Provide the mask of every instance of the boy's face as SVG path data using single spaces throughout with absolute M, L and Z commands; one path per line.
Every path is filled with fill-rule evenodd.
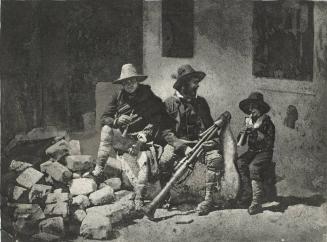
M 251 116 L 252 116 L 252 118 L 256 119 L 260 117 L 262 114 L 260 110 L 259 105 L 255 103 L 251 103 L 249 108 Z
M 126 80 L 122 82 L 122 84 L 123 88 L 126 92 L 131 93 L 135 92 L 138 86 L 138 80 L 137 82 L 136 78 L 131 78 L 133 79 Z

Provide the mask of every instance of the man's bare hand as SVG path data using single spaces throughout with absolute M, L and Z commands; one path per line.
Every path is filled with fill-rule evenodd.
M 124 125 L 128 125 L 132 120 L 132 117 L 122 114 L 124 115 L 119 116 L 119 118 L 117 120 L 117 124 L 120 126 Z

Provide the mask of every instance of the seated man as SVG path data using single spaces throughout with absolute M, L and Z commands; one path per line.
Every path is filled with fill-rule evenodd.
M 241 207 L 248 207 L 249 205 L 248 211 L 250 215 L 258 213 L 262 211 L 262 207 L 261 205 L 264 194 L 263 180 L 265 171 L 271 167 L 275 136 L 275 127 L 269 116 L 266 114 L 270 109 L 269 105 L 264 101 L 262 93 L 254 92 L 246 99 L 240 102 L 239 106 L 242 111 L 251 116 L 246 119 L 246 125 L 238 137 L 240 144 L 244 145 L 246 141 L 246 137 L 248 137 L 248 150 L 238 158 L 237 164 L 241 180 L 241 187 L 238 204 Z M 241 137 L 245 140 L 242 143 Z
M 174 130 L 179 142 L 182 140 L 191 141 L 195 141 L 199 140 L 199 135 L 213 124 L 213 119 L 210 113 L 210 109 L 206 101 L 203 97 L 197 96 L 197 90 L 199 86 L 199 82 L 205 77 L 205 73 L 200 71 L 196 71 L 189 65 L 185 65 L 178 68 L 176 76 L 173 77 L 177 79 L 173 87 L 176 90 L 174 95 L 165 100 L 166 109 L 169 115 L 176 120 L 175 130 Z M 220 150 L 219 140 L 217 137 L 212 140 L 206 141 L 204 145 L 205 153 L 204 158 L 207 169 L 206 174 L 206 183 L 205 200 L 197 206 L 198 215 L 206 215 L 214 208 L 213 197 L 213 192 L 217 186 L 219 191 L 220 182 L 224 169 L 224 163 Z M 184 145 L 182 149 L 178 149 L 178 153 L 182 153 L 179 150 L 183 149 L 186 154 L 190 148 Z M 171 167 L 171 164 L 159 164 L 163 167 Z M 166 175 L 165 179 L 168 180 L 169 176 Z M 172 143 L 167 138 L 168 144 Z M 178 148 L 177 144 L 174 148 Z
M 138 84 L 147 78 L 147 76 L 137 74 L 135 67 L 131 64 L 125 64 L 122 68 L 121 74 L 119 79 L 112 82 L 115 84 L 121 84 L 123 88 L 118 94 L 112 96 L 106 109 L 101 118 L 102 125 L 100 143 L 98 151 L 96 167 L 89 175 L 97 181 L 102 177 L 104 167 L 110 154 L 115 154 L 116 150 L 114 148 L 116 144 L 113 143 L 114 134 L 113 129 L 120 129 L 123 136 L 129 136 L 136 133 L 135 138 L 141 146 L 140 151 L 135 154 L 138 165 L 140 169 L 137 179 L 137 184 L 135 188 L 136 195 L 135 200 L 136 210 L 140 210 L 143 205 L 143 201 L 145 190 L 145 185 L 149 179 L 150 164 L 149 159 L 153 159 L 152 154 L 147 148 L 145 144 L 149 142 L 153 142 L 161 145 L 164 141 L 161 131 L 173 126 L 173 120 L 167 114 L 162 100 L 153 93 L 148 85 Z

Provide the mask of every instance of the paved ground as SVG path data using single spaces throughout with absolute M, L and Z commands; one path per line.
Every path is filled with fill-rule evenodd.
M 157 221 L 153 222 L 146 219 L 136 220 L 131 224 L 127 225 L 116 231 L 115 236 L 110 242 L 139 242 L 152 241 L 156 242 L 183 241 L 187 242 L 196 241 L 204 242 L 209 241 L 256 241 L 260 242 L 267 241 L 295 241 L 293 242 L 312 241 L 327 242 L 327 202 L 325 202 L 318 197 L 313 197 L 306 199 L 298 199 L 293 197 L 289 197 L 280 204 L 274 203 L 266 205 L 266 209 L 263 213 L 252 216 L 248 216 L 246 209 L 233 209 L 217 211 L 213 212 L 206 216 L 199 217 L 190 210 L 183 212 L 179 210 L 169 211 L 161 209 L 156 212 Z M 177 224 L 180 222 L 191 222 L 188 224 Z M 80 238 L 74 241 L 86 241 Z

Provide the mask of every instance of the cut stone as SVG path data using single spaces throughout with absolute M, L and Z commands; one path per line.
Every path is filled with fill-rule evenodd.
M 70 188 L 70 193 L 73 195 L 87 195 L 93 192 L 97 189 L 97 186 L 94 180 L 89 178 L 80 178 L 78 179 L 73 179 Z
M 128 200 L 120 200 L 113 204 L 110 204 L 101 206 L 97 206 L 89 208 L 86 210 L 87 214 L 99 214 L 108 217 L 113 224 L 121 222 L 123 220 L 131 218 L 133 216 L 133 212 L 135 208 L 135 206 L 134 201 Z
M 89 197 L 89 201 L 90 199 L 91 204 L 95 205 L 99 205 L 106 204 L 113 202 L 115 199 L 114 191 L 111 187 L 107 186 L 103 188 L 90 194 Z
M 54 182 L 51 176 L 47 175 L 45 177 L 45 182 L 50 185 L 54 185 Z
M 69 212 L 68 203 L 62 202 L 57 202 L 59 203 L 51 204 L 47 204 L 44 210 L 44 214 L 48 216 L 61 216 L 65 218 L 68 216 Z
M 60 242 L 61 240 L 61 238 L 60 237 L 55 235 L 42 232 L 37 234 L 36 234 L 32 236 L 31 241 L 34 242 Z
M 74 197 L 72 202 L 72 206 L 73 206 L 80 209 L 85 209 L 90 206 L 90 202 L 88 197 L 84 195 L 79 195 L 75 197 Z
M 23 217 L 19 218 L 13 223 L 13 225 L 15 230 L 18 234 L 26 236 L 30 236 L 38 232 L 38 229 L 37 222 L 33 220 L 26 218 L 21 218 Z
M 36 200 L 41 199 L 43 199 L 46 195 L 50 193 L 52 189 L 52 186 L 49 186 L 41 184 L 34 184 L 29 194 L 29 200 L 31 203 Z
M 74 219 L 79 222 L 82 223 L 82 222 L 86 216 L 87 215 L 85 211 L 81 209 L 79 209 L 75 211 L 74 214 Z
M 42 172 L 45 172 L 55 180 L 59 182 L 66 183 L 72 179 L 72 173 L 69 169 L 58 162 L 54 162 L 50 160 L 40 165 L 42 166 L 40 166 Z
M 52 217 L 54 218 L 49 218 L 40 222 L 39 224 L 39 228 L 41 232 L 43 232 L 51 234 L 60 236 L 64 236 L 64 222 L 62 217 Z
M 115 196 L 117 201 L 120 200 L 134 200 L 135 197 L 135 193 L 131 191 L 126 190 L 123 190 L 115 192 Z
M 93 167 L 93 160 L 92 156 L 88 155 L 72 155 L 66 157 L 66 165 L 70 170 L 75 171 L 84 171 L 89 169 Z
M 9 168 L 10 170 L 18 172 L 21 172 L 30 167 L 32 167 L 32 164 L 25 162 L 13 160 L 12 161 Z
M 69 143 L 65 140 L 63 139 L 57 142 L 53 145 L 46 149 L 46 154 L 50 157 L 54 159 L 55 161 L 59 161 L 60 160 L 64 157 L 68 155 L 70 150 Z
M 17 186 L 15 186 L 13 190 L 13 194 L 12 196 L 15 201 L 19 199 L 27 189 Z
M 25 170 L 17 177 L 16 182 L 22 186 L 28 188 L 30 188 L 36 183 L 43 177 L 43 173 L 42 173 L 31 167 Z
M 70 140 L 69 143 L 70 151 L 70 155 L 81 155 L 80 141 L 78 140 Z
M 47 196 L 47 198 L 45 202 L 47 204 L 55 203 L 60 202 L 67 202 L 70 198 L 70 194 L 68 193 L 63 193 L 55 192 L 53 193 L 49 193 Z
M 30 235 L 34 234 L 38 232 L 38 226 L 37 226 L 39 221 L 45 218 L 45 216 L 42 210 L 38 204 L 16 204 L 17 207 L 14 212 L 14 216 L 13 216 L 16 220 L 13 225 L 15 230 L 18 234 L 26 235 Z
M 45 216 L 41 208 L 38 204 L 16 204 L 16 208 L 14 212 L 14 217 L 15 219 L 19 218 L 23 218 L 35 221 L 37 221 L 45 218 Z
M 104 181 L 105 184 L 110 186 L 114 191 L 117 191 L 121 189 L 121 187 L 122 183 L 120 178 L 109 178 L 111 179 L 106 179 L 108 180 Z
M 112 228 L 111 224 L 110 219 L 100 214 L 92 214 L 90 213 L 85 217 L 81 225 L 80 230 L 80 235 L 81 235 L 86 239 L 100 239 L 98 240 L 104 239 L 108 239 L 110 236 L 112 232 Z
M 73 179 L 81 178 L 81 175 L 78 173 L 73 173 Z

